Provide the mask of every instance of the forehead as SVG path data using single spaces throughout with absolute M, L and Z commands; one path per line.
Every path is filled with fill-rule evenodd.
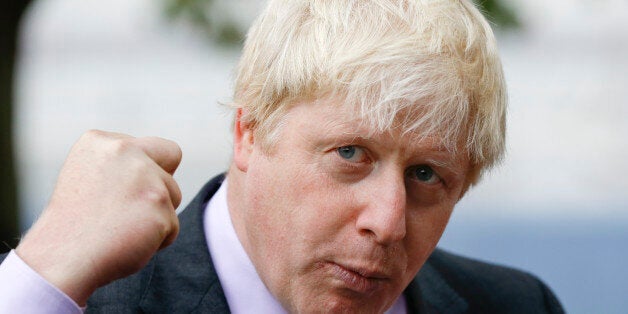
M 306 137 L 308 141 L 321 141 L 350 144 L 355 143 L 373 144 L 385 148 L 396 149 L 400 148 L 410 154 L 419 154 L 426 151 L 441 155 L 446 155 L 453 159 L 458 159 L 466 156 L 466 152 L 460 144 L 461 141 L 456 141 L 456 145 L 451 145 L 448 138 L 435 128 L 427 129 L 410 129 L 403 127 L 414 119 L 421 118 L 420 111 L 403 110 L 396 113 L 393 124 L 388 127 L 381 127 L 381 123 L 372 120 L 371 116 L 364 116 L 357 106 L 329 98 L 320 98 L 313 100 L 297 102 L 288 111 L 285 123 L 289 133 L 299 133 Z

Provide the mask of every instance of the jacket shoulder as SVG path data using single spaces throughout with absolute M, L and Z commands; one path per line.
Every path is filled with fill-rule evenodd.
M 428 269 L 436 274 L 467 303 L 470 312 L 497 313 L 563 313 L 561 305 L 548 286 L 535 276 L 529 273 L 511 268 L 480 261 L 450 253 L 440 249 L 436 249 L 426 263 Z M 419 276 L 430 276 L 422 271 Z

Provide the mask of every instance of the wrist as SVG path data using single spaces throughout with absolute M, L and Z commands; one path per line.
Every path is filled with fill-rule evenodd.
M 75 258 L 70 254 L 63 252 L 61 248 L 56 248 L 53 246 L 31 245 L 29 239 L 25 238 L 15 250 L 16 255 L 27 265 L 49 283 L 64 293 L 80 306 L 85 306 L 88 298 L 95 291 L 98 286 L 94 277 L 95 272 L 89 269 L 87 264 Z

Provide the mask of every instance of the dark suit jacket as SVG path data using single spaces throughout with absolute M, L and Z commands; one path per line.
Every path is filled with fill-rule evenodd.
M 206 203 L 217 190 L 224 177 L 220 175 L 207 183 L 179 217 L 181 229 L 177 240 L 172 245 L 156 254 L 144 269 L 134 275 L 114 282 L 97 290 L 88 301 L 87 313 L 229 313 L 229 309 L 206 244 L 202 217 Z M 404 292 L 410 313 L 563 313 L 562 308 L 552 292 L 539 280 L 533 276 L 516 270 L 472 260 L 436 249 L 413 281 Z

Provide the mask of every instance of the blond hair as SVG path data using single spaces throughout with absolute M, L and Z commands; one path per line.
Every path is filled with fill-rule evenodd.
M 312 99 L 329 95 L 341 96 L 344 104 L 355 104 L 358 113 L 372 129 L 382 131 L 392 128 L 402 128 L 403 132 L 417 132 L 426 136 L 438 133 L 446 146 L 453 149 L 462 143 L 477 171 L 490 167 L 500 160 L 504 152 L 505 130 L 506 89 L 493 33 L 484 17 L 469 0 L 271 0 L 249 31 L 238 68 L 234 97 L 234 107 L 246 109 L 245 122 L 255 125 L 257 134 L 269 147 L 276 141 L 280 124 L 290 105 L 299 100 Z

